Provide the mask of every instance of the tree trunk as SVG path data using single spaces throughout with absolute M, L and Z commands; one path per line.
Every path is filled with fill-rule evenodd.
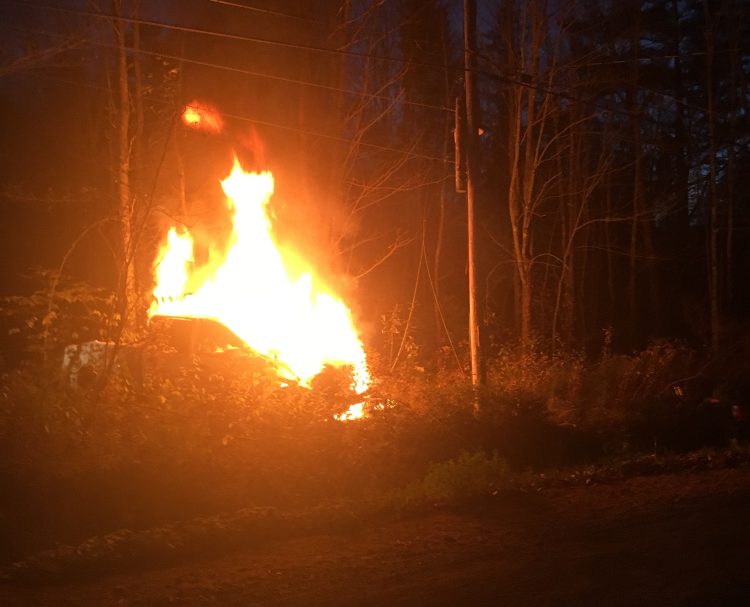
M 641 172 L 642 162 L 640 108 L 640 103 L 638 99 L 639 89 L 640 21 L 640 2 L 636 2 L 632 37 L 631 42 L 633 46 L 633 66 L 628 103 L 630 116 L 633 153 L 633 172 L 632 215 L 630 231 L 629 255 L 628 294 L 628 317 L 631 334 L 635 334 L 639 322 L 638 307 L 638 287 L 637 283 L 639 228 L 642 217 L 642 177 Z
M 726 179 L 727 187 L 726 232 L 725 247 L 724 288 L 726 306 L 731 309 L 734 297 L 733 263 L 734 247 L 736 180 L 736 153 L 735 144 L 738 139 L 737 128 L 737 118 L 739 110 L 737 90 L 741 85 L 740 50 L 740 38 L 739 25 L 737 19 L 732 19 L 730 24 L 731 32 L 729 37 L 731 49 L 730 61 L 729 126 L 727 153 L 727 175 Z M 728 0 L 724 3 L 726 15 L 733 15 L 735 6 L 733 0 Z
M 707 225 L 708 249 L 708 272 L 709 308 L 711 347 L 714 354 L 718 351 L 720 344 L 720 279 L 718 241 L 719 229 L 718 204 L 716 182 L 717 177 L 716 156 L 716 145 L 713 80 L 714 27 L 707 3 L 704 2 L 705 33 L 706 41 L 706 106 L 709 134 L 709 180 L 708 203 L 709 209 Z
M 432 279 L 434 295 L 434 318 L 436 335 L 441 335 L 444 331 L 440 300 L 441 288 L 441 260 L 445 230 L 446 192 L 447 185 L 442 181 L 440 185 L 438 216 L 436 230 L 436 238 L 433 259 L 433 266 Z M 441 44 L 443 63 L 446 67 L 443 71 L 444 77 L 444 101 L 447 108 L 451 106 L 452 98 L 448 68 L 449 61 L 448 52 L 445 36 L 445 31 L 441 28 Z M 446 175 L 451 171 L 447 161 L 449 156 L 452 139 L 451 135 L 452 117 L 450 113 L 446 113 L 445 121 L 444 146 L 444 159 L 443 165 Z
M 131 150 L 130 127 L 131 111 L 126 36 L 122 0 L 114 0 L 115 16 L 114 27 L 117 55 L 118 125 L 117 175 L 118 217 L 120 228 L 120 249 L 121 259 L 119 280 L 120 302 L 120 310 L 123 320 L 123 325 L 127 324 L 130 308 L 136 302 L 136 289 L 132 245 L 133 241 L 132 226 L 133 215 L 131 185 Z

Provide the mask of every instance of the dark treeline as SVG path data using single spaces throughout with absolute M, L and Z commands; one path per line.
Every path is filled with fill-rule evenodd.
M 0 118 L 2 129 L 3 294 L 27 293 L 36 286 L 27 269 L 39 265 L 118 291 L 120 310 L 143 308 L 151 288 L 151 264 L 169 223 L 183 222 L 219 241 L 227 235 L 218 180 L 228 174 L 233 150 L 247 167 L 273 169 L 278 183 L 274 206 L 280 235 L 330 271 L 330 280 L 354 303 L 367 337 L 389 360 L 420 349 L 428 358 L 466 342 L 466 196 L 455 191 L 453 111 L 462 90 L 461 3 L 426 0 L 379 2 L 356 0 L 247 2 L 102 0 L 4 3 L 0 10 L 4 43 L 0 51 Z M 750 308 L 748 272 L 749 148 L 750 5 L 742 0 L 567 3 L 548 1 L 482 3 L 478 58 L 480 93 L 478 258 L 485 347 L 508 342 L 598 352 L 607 347 L 631 351 L 655 337 L 674 337 L 718 349 L 742 335 Z M 215 105 L 227 124 L 221 136 L 191 131 L 179 124 L 180 108 L 195 99 Z
M 512 290 L 516 297 L 503 316 L 517 316 L 522 340 L 533 334 L 582 346 L 601 341 L 601 329 L 612 330 L 615 343 L 623 347 L 640 346 L 648 336 L 681 336 L 718 347 L 723 331 L 746 314 L 748 300 L 741 276 L 747 253 L 742 237 L 748 192 L 736 180 L 747 162 L 747 3 L 659 2 L 602 3 L 582 2 L 561 9 L 552 3 L 503 4 L 487 36 L 485 97 L 490 128 L 486 163 L 489 208 L 503 227 L 495 232 L 499 253 L 517 270 L 487 282 L 491 295 Z

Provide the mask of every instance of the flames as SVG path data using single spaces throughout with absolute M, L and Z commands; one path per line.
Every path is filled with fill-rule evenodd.
M 230 175 L 221 182 L 232 219 L 232 232 L 226 250 L 209 250 L 207 262 L 199 265 L 195 263 L 193 235 L 187 230 L 170 229 L 155 266 L 156 283 L 150 316 L 159 315 L 212 318 L 224 324 L 257 352 L 275 362 L 280 375 L 306 385 L 327 365 L 351 365 L 354 370 L 354 388 L 358 394 L 364 392 L 370 381 L 363 347 L 348 307 L 324 283 L 307 263 L 292 251 L 277 245 L 272 235 L 267 206 L 274 189 L 274 180 L 271 172 L 247 173 L 236 160 Z M 361 416 L 361 406 L 352 408 L 342 419 Z
M 222 116 L 212 105 L 196 100 L 185 106 L 182 115 L 182 121 L 187 127 L 216 134 L 221 133 L 224 127 L 224 122 Z

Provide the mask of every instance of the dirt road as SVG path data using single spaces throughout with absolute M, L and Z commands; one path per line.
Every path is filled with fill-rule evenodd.
M 90 581 L 41 586 L 5 584 L 0 587 L 1 606 L 153 606 L 180 605 L 263 606 L 500 605 L 505 606 L 582 605 L 586 606 L 643 605 L 717 606 L 750 605 L 750 467 L 637 478 L 625 481 L 506 495 L 458 512 L 437 510 L 424 517 L 376 525 L 354 532 L 281 541 L 216 558 L 130 574 L 116 574 Z

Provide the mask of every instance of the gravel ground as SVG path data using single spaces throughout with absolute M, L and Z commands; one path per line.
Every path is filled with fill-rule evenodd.
M 53 584 L 34 579 L 0 585 L 1 606 L 145 606 L 178 605 L 274 606 L 489 605 L 569 606 L 653 605 L 710 606 L 750 605 L 750 467 L 657 475 L 606 483 L 513 492 L 460 509 L 437 509 L 419 517 L 370 525 L 359 529 L 263 543 L 217 557 L 191 558 L 173 566 L 154 568 L 133 562 L 130 573 L 101 574 L 96 579 L 60 581 Z

